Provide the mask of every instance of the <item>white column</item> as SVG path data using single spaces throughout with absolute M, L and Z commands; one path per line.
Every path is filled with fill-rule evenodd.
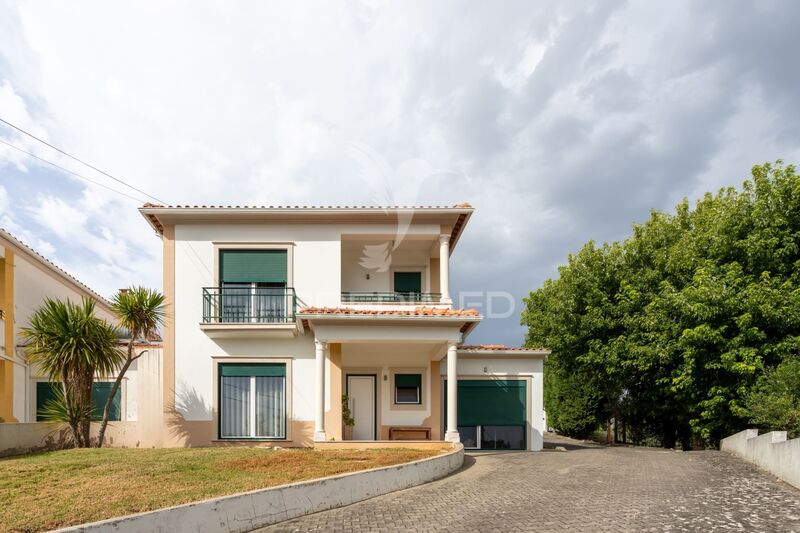
M 316 372 L 316 396 L 315 425 L 314 442 L 323 442 L 327 440 L 324 425 L 325 403 L 325 355 L 326 343 L 319 340 L 315 340 Z
M 449 290 L 449 247 L 450 235 L 443 234 L 439 236 L 440 246 L 439 262 L 440 266 L 440 280 L 441 302 L 449 304 L 452 303 Z
M 453 342 L 449 342 L 447 352 L 447 419 L 445 440 L 451 442 L 460 442 L 460 436 L 457 427 L 457 380 L 458 376 L 457 367 L 457 344 Z

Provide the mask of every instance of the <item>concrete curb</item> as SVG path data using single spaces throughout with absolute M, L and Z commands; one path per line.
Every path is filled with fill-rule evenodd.
M 153 511 L 105 520 L 57 530 L 61 532 L 119 532 L 123 533 L 146 532 L 224 532 L 229 533 L 244 532 L 308 514 L 343 506 L 384 494 L 426 483 L 447 476 L 462 466 L 464 458 L 463 445 L 459 444 L 453 450 L 441 455 L 408 463 L 329 477 L 216 498 Z

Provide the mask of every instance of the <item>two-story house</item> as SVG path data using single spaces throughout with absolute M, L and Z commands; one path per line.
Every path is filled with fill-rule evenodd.
M 347 440 L 368 441 L 407 439 L 462 441 L 467 448 L 540 450 L 543 435 L 542 368 L 547 350 L 464 345 L 464 340 L 483 318 L 477 310 L 454 308 L 450 292 L 450 259 L 474 209 L 467 204 L 450 207 L 249 207 L 165 206 L 146 204 L 140 211 L 163 241 L 164 292 L 168 303 L 168 317 L 163 332 L 163 445 L 188 446 L 260 441 L 285 446 L 312 446 L 316 443 Z M 349 410 L 355 425 L 343 426 L 343 409 Z
M 53 396 L 54 383 L 34 365 L 28 364 L 25 349 L 25 342 L 20 333 L 21 329 L 29 325 L 30 316 L 49 298 L 79 303 L 84 297 L 96 301 L 96 315 L 114 325 L 116 321 L 110 302 L 8 232 L 0 228 L 0 422 L 11 423 L 32 423 L 42 419 L 40 410 Z M 113 402 L 110 419 L 114 421 L 132 421 L 137 419 L 137 363 L 128 372 Z M 100 416 L 113 384 L 114 376 L 98 376 L 94 384 L 93 397 L 96 419 Z M 4 443 L 0 442 L 1 452 Z

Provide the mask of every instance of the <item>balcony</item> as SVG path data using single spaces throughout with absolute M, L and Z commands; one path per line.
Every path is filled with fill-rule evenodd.
M 202 289 L 203 307 L 201 329 L 213 337 L 268 336 L 295 335 L 298 329 L 295 320 L 297 301 L 294 288 L 282 288 L 247 286 L 224 287 L 207 287 Z
M 441 303 L 441 293 L 407 292 L 341 292 L 341 299 L 342 303 L 361 304 L 399 304 L 403 303 L 424 304 L 437 304 Z
M 424 233 L 408 233 L 401 236 L 389 234 L 381 235 L 342 235 L 341 246 L 341 266 L 340 301 L 342 305 L 367 310 L 406 309 L 410 306 L 428 306 L 448 308 L 452 305 L 446 291 L 447 279 L 446 271 L 449 266 L 447 248 L 441 245 L 439 226 L 427 229 Z

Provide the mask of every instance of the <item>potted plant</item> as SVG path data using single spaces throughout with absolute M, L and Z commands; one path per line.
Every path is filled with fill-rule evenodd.
M 343 435 L 343 440 L 352 440 L 352 429 L 355 423 L 349 404 L 349 397 L 346 395 L 342 395 L 342 413 Z

